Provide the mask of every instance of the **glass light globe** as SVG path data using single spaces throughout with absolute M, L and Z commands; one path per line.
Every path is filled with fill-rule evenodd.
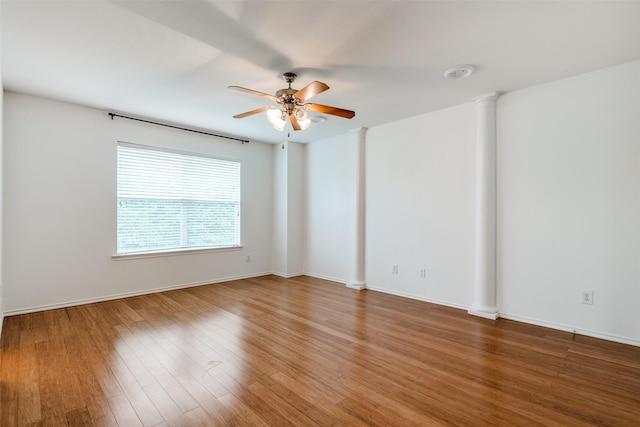
M 284 112 L 278 109 L 271 109 L 267 111 L 267 117 L 277 131 L 282 131 L 286 123 L 285 117 L 284 116 Z
M 278 123 L 273 123 L 274 128 L 279 131 L 282 131 L 284 129 L 286 122 L 284 121 L 282 121 Z
M 308 118 L 303 119 L 305 120 L 299 120 L 298 123 L 300 126 L 302 131 L 303 130 L 307 128 L 308 128 L 311 122 Z
M 295 112 L 295 116 L 298 121 L 298 122 L 305 121 L 307 118 L 307 109 L 303 106 L 304 107 L 300 107 L 296 108 Z
M 267 117 L 270 122 L 274 124 L 279 122 L 282 121 L 282 114 L 281 110 L 277 109 L 269 109 L 267 112 Z

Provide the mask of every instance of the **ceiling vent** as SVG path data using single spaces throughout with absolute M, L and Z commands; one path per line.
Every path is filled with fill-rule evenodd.
M 475 68 L 473 65 L 461 65 L 459 66 L 451 67 L 444 72 L 444 76 L 449 79 L 460 79 L 465 78 L 469 76 L 474 72 Z

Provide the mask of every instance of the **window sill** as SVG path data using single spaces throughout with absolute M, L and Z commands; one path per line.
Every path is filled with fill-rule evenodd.
M 143 252 L 123 254 L 116 254 L 112 255 L 112 259 L 119 261 L 120 260 L 127 260 L 145 258 L 176 256 L 207 253 L 235 251 L 243 249 L 242 244 L 237 246 L 208 248 L 188 249 L 179 249 L 151 252 Z

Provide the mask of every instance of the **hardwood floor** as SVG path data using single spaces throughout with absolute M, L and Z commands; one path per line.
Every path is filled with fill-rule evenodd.
M 463 311 L 369 291 L 354 291 L 339 284 L 306 277 L 289 279 L 268 276 L 5 318 L 2 336 L 0 367 L 0 426 L 112 426 L 258 426 L 371 425 L 375 426 L 482 425 L 587 425 L 636 426 L 640 424 L 640 348 L 590 338 L 500 319 L 495 322 L 467 315 Z

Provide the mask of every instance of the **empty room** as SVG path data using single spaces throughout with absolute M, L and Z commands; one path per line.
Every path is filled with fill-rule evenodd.
M 640 2 L 630 1 L 57 1 L 0 1 L 0 426 L 638 426 L 640 419 Z

